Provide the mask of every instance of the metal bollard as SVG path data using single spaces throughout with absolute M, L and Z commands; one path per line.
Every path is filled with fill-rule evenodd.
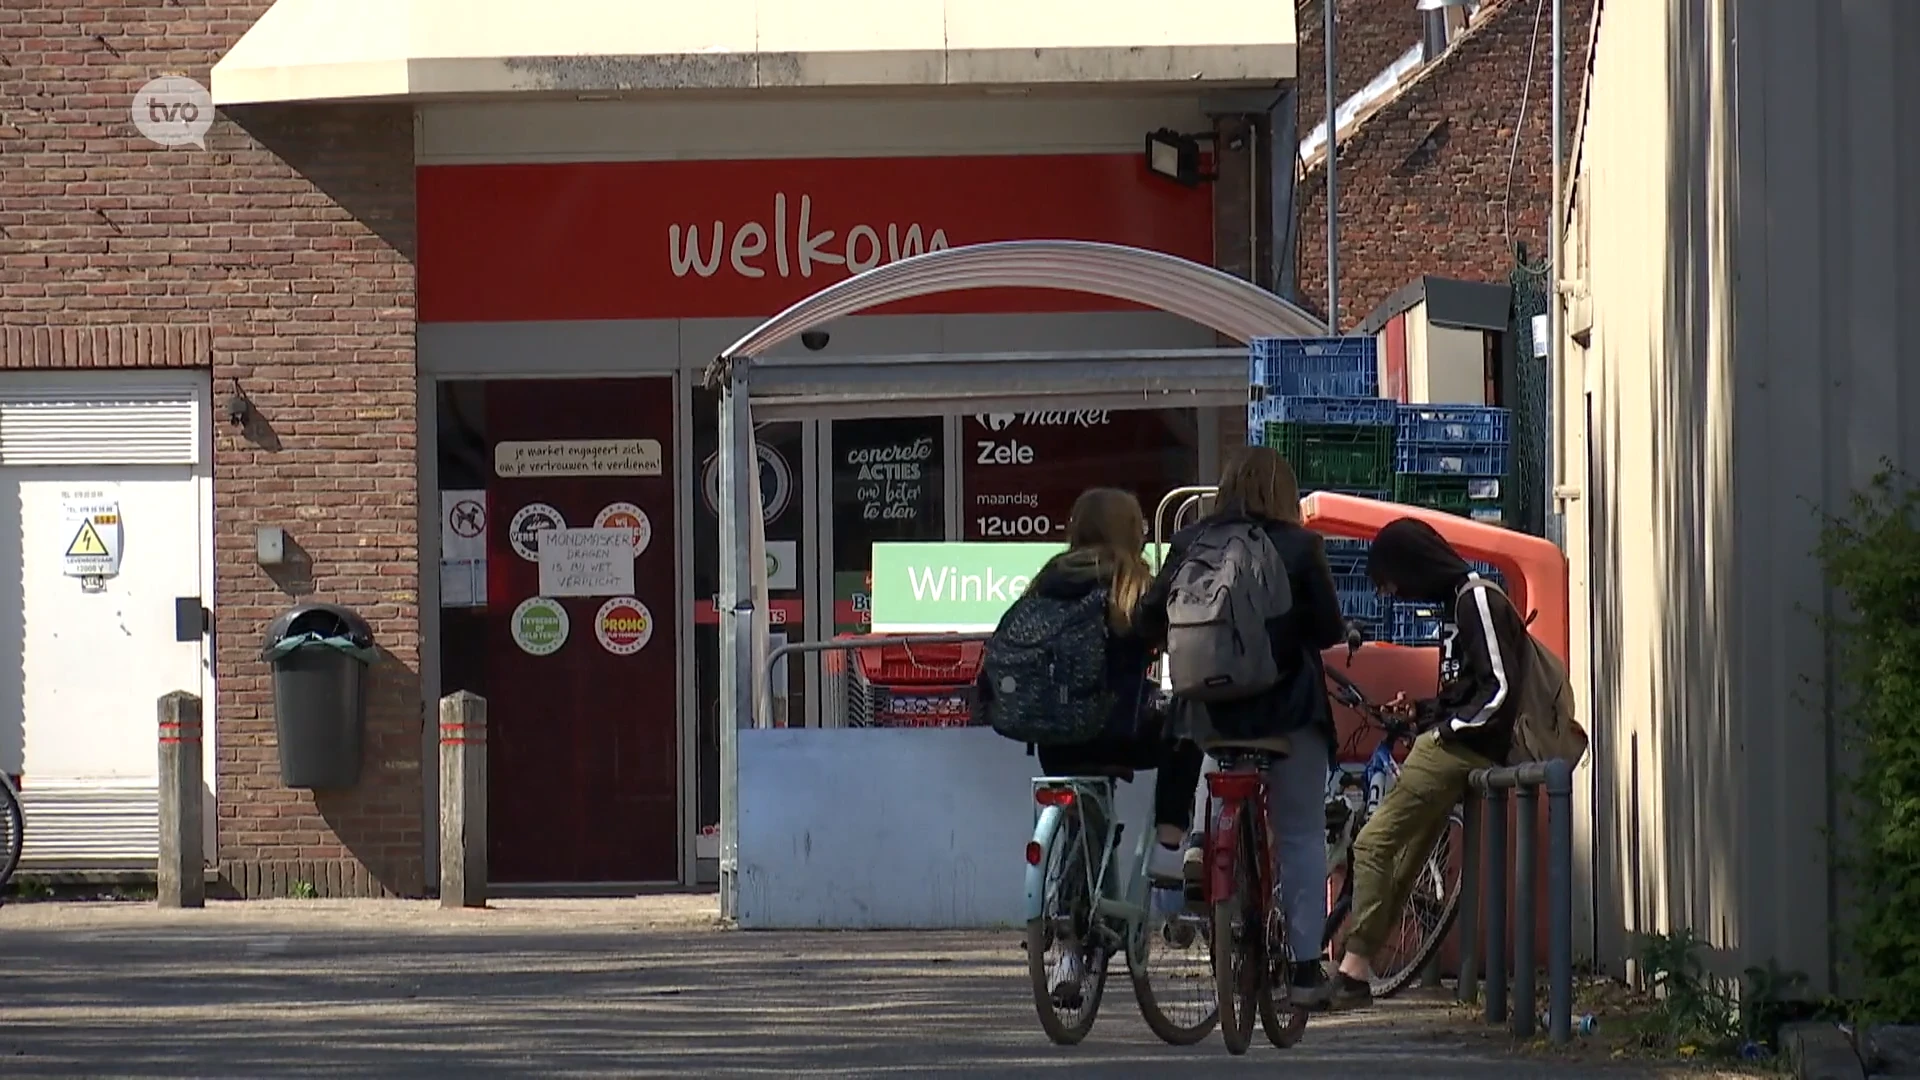
M 1516 788 L 1515 883 L 1513 904 L 1514 942 L 1514 976 L 1511 1009 L 1512 1031 L 1517 1037 L 1530 1038 L 1535 1032 L 1535 986 L 1536 974 L 1534 952 L 1536 920 L 1536 869 L 1538 790 L 1530 784 Z
M 1544 784 L 1548 798 L 1549 824 L 1549 902 L 1550 932 L 1549 979 L 1549 1035 L 1553 1044 L 1565 1044 L 1572 1039 L 1572 972 L 1571 949 L 1572 921 L 1572 768 L 1566 761 L 1556 760 L 1546 763 Z
M 1507 800 L 1504 788 L 1489 787 L 1485 794 L 1484 823 L 1487 842 L 1483 855 L 1485 862 L 1483 880 L 1486 886 L 1485 969 L 1486 991 L 1484 1017 L 1489 1023 L 1503 1023 L 1507 1018 L 1507 898 L 1509 885 L 1507 879 Z
M 1456 999 L 1464 1004 L 1474 1001 L 1478 993 L 1478 961 L 1481 890 L 1480 872 L 1484 825 L 1483 802 L 1470 789 L 1463 806 L 1464 821 L 1458 945 L 1459 975 L 1456 991 Z

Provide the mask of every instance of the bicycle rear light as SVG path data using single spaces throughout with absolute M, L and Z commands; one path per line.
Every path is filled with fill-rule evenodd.
M 1259 773 L 1251 772 L 1213 772 L 1207 774 L 1206 781 L 1209 794 L 1218 799 L 1252 799 L 1257 793 L 1263 779 Z
M 1042 846 L 1038 841 L 1031 841 L 1026 844 L 1025 854 L 1028 865 L 1037 866 L 1041 863 L 1044 853 Z
M 1075 794 L 1072 788 L 1044 788 L 1036 789 L 1035 796 L 1036 802 L 1042 806 L 1055 806 L 1064 808 L 1072 806 L 1075 800 Z

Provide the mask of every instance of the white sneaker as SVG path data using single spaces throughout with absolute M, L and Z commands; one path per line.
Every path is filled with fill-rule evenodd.
M 1150 877 L 1157 881 L 1178 885 L 1184 881 L 1185 853 L 1179 848 L 1171 847 L 1156 841 L 1149 852 L 1147 870 Z

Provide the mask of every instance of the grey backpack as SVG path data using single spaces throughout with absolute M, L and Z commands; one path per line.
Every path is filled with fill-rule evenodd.
M 1268 632 L 1268 621 L 1288 613 L 1292 605 L 1291 587 L 1283 560 L 1263 526 L 1237 522 L 1212 525 L 1202 529 L 1190 544 L 1174 574 L 1167 603 L 1168 634 L 1167 653 L 1171 691 L 1177 698 L 1206 703 L 1233 701 L 1252 697 L 1273 687 L 1280 679 Z

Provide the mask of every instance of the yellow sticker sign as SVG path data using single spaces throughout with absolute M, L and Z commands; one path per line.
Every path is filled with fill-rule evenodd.
M 111 552 L 96 530 L 92 521 L 84 521 L 66 552 L 67 557 L 92 557 L 103 558 L 110 557 Z

